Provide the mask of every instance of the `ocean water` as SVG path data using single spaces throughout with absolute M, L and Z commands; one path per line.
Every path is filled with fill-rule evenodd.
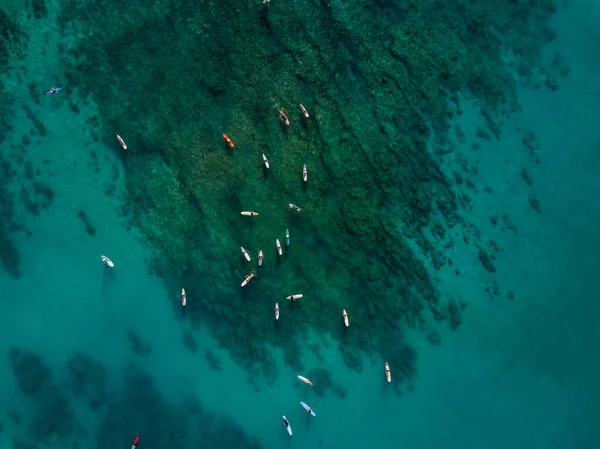
M 150 135 L 161 127 L 184 136 L 187 121 L 166 102 L 135 107 L 123 85 L 110 85 L 125 98 L 113 107 L 141 128 L 118 131 L 129 144 L 125 153 L 114 140 L 117 113 L 108 109 L 92 86 L 87 96 L 82 86 L 104 82 L 87 67 L 66 64 L 64 54 L 74 57 L 80 41 L 98 39 L 98 33 L 76 35 L 61 15 L 74 2 L 34 2 L 23 9 L 20 2 L 4 0 L 0 8 L 27 37 L 27 45 L 10 51 L 1 78 L 4 94 L 2 105 L 2 259 L 0 305 L 0 445 L 5 448 L 126 448 L 140 434 L 140 448 L 246 447 L 336 447 L 505 448 L 589 448 L 597 446 L 600 360 L 596 351 L 600 340 L 596 257 L 600 249 L 597 200 L 600 195 L 600 119 L 595 109 L 600 99 L 596 42 L 600 35 L 600 6 L 593 1 L 575 0 L 558 4 L 549 24 L 556 36 L 539 46 L 539 65 L 553 69 L 551 77 L 542 72 L 522 73 L 508 53 L 504 62 L 514 76 L 517 106 L 496 121 L 500 130 L 496 139 L 478 101 L 465 91 L 449 103 L 457 113 L 450 119 L 443 152 L 430 134 L 430 156 L 456 194 L 460 219 L 451 224 L 440 210 L 432 212 L 431 223 L 443 223 L 444 232 L 424 225 L 423 236 L 436 245 L 433 251 L 408 234 L 405 240 L 425 268 L 443 303 L 452 300 L 465 306 L 456 322 L 418 319 L 418 326 L 402 323 L 383 292 L 378 313 L 394 323 L 381 338 L 383 322 L 358 312 L 367 295 L 357 288 L 346 290 L 351 326 L 342 330 L 340 306 L 329 306 L 326 285 L 317 285 L 315 271 L 335 285 L 337 271 L 350 280 L 359 263 L 375 273 L 379 260 L 370 254 L 318 253 L 333 242 L 312 239 L 319 226 L 315 204 L 328 210 L 349 195 L 337 180 L 317 193 L 290 184 L 277 165 L 298 163 L 294 152 L 276 152 L 264 135 L 274 135 L 275 145 L 300 145 L 310 156 L 309 186 L 332 179 L 325 167 L 344 152 L 321 153 L 314 140 L 328 141 L 329 100 L 313 101 L 315 112 L 299 137 L 272 123 L 254 131 L 239 99 L 219 97 L 214 106 L 205 105 L 208 97 L 197 99 L 203 111 L 192 118 L 218 136 L 226 120 L 239 149 L 251 136 L 260 143 L 230 157 L 258 187 L 217 206 L 212 184 L 201 184 L 208 201 L 200 205 L 206 223 L 225 222 L 232 234 L 198 224 L 197 240 L 226 241 L 236 234 L 270 244 L 265 267 L 245 291 L 237 287 L 250 267 L 237 260 L 239 243 L 231 243 L 231 253 L 215 255 L 214 248 L 173 244 L 179 252 L 190 252 L 189 266 L 163 268 L 178 263 L 164 247 L 164 236 L 151 227 L 160 222 L 165 234 L 176 233 L 185 217 L 176 203 L 170 215 L 157 196 L 179 189 L 185 199 L 198 185 L 165 183 L 151 190 L 143 182 L 177 170 L 174 160 L 188 157 L 183 152 L 164 157 L 169 170 L 154 166 Z M 252 229 L 240 226 L 239 208 L 253 200 L 261 214 L 292 230 L 289 258 L 276 264 L 270 226 L 257 221 Z M 299 4 L 275 0 L 264 6 L 257 0 L 238 7 L 211 2 L 205 14 L 241 14 L 260 9 L 277 26 L 289 9 L 301 16 Z M 312 300 L 318 305 L 296 306 L 273 294 L 280 278 Z M 406 340 L 417 356 L 414 364 L 390 357 L 392 384 L 386 382 L 383 369 L 387 349 L 396 351 Z M 216 155 L 226 151 L 219 140 L 204 160 L 208 170 L 226 170 L 229 185 L 240 185 Z M 352 93 L 369 94 L 352 67 L 354 83 L 339 103 L 358 110 L 361 103 Z M 397 2 L 377 3 L 381 24 L 402 19 Z M 272 202 L 286 203 L 295 196 L 308 215 L 278 215 Z M 301 75 L 283 93 L 319 96 Z M 341 21 L 346 14 L 338 2 L 318 4 L 317 11 Z M 252 156 L 271 150 L 273 171 L 266 175 Z M 373 346 L 350 354 L 356 369 L 349 368 L 348 353 L 339 350 L 372 338 Z M 295 376 L 315 371 L 314 388 L 304 386 Z M 204 263 L 214 259 L 233 260 L 212 273 Z M 343 51 L 350 60 L 365 55 L 348 43 Z M 186 310 L 178 304 L 182 282 L 189 294 Z M 294 433 L 290 439 L 282 425 L 281 415 L 289 417 Z M 100 262 L 101 253 L 111 257 L 116 267 L 108 270 Z M 308 417 L 298 402 L 310 403 L 317 417 Z M 279 324 L 271 318 L 276 300 L 282 309 Z M 225 49 L 232 39 L 224 23 L 221 38 Z M 400 212 L 394 219 L 399 229 L 409 226 Z M 44 95 L 51 86 L 64 86 L 57 96 Z M 114 79 L 131 75 L 133 68 L 124 66 Z M 321 324 L 329 319 L 339 325 L 326 332 Z M 242 355 L 267 361 L 254 367 Z M 264 332 L 266 355 L 255 341 Z M 483 267 L 478 249 L 492 256 Z M 271 103 L 255 114 L 270 117 Z M 240 77 L 232 68 L 231 90 Z M 216 83 L 207 71 L 197 77 Z M 282 38 L 273 30 L 264 41 Z M 184 56 L 173 49 L 173 62 Z M 444 254 L 441 267 L 434 254 Z M 380 181 L 376 169 L 369 179 Z

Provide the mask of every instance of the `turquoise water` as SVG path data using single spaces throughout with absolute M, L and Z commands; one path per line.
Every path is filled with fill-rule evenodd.
M 2 199 L 6 219 L 23 228 L 9 233 L 20 255 L 18 278 L 9 266 L 1 273 L 0 356 L 0 439 L 2 447 L 127 447 L 139 433 L 140 448 L 175 447 L 236 446 L 361 447 L 374 444 L 380 447 L 466 448 L 499 447 L 587 448 L 596 446 L 599 360 L 596 351 L 600 338 L 596 280 L 600 237 L 597 232 L 600 158 L 598 152 L 600 121 L 595 109 L 600 95 L 596 46 L 600 9 L 594 2 L 581 0 L 560 6 L 552 22 L 557 38 L 542 49 L 545 62 L 570 69 L 558 79 L 558 90 L 546 88 L 543 76 L 520 82 L 517 94 L 521 109 L 503 120 L 500 140 L 476 137 L 486 123 L 478 109 L 465 99 L 449 133 L 453 151 L 436 157 L 458 193 L 467 195 L 461 222 L 436 243 L 453 262 L 435 270 L 433 260 L 426 262 L 442 295 L 467 301 L 459 328 L 439 327 L 441 345 L 430 344 L 425 331 L 407 330 L 407 337 L 418 353 L 417 374 L 401 397 L 385 380 L 379 354 L 362 355 L 362 372 L 347 369 L 334 337 L 309 328 L 297 343 L 307 349 L 301 359 L 307 369 L 326 368 L 336 385 L 322 395 L 300 383 L 280 348 L 270 348 L 277 367 L 276 379 L 238 365 L 205 325 L 186 319 L 186 312 L 172 306 L 179 301 L 179 291 L 152 273 L 151 262 L 156 252 L 122 208 L 129 194 L 124 157 L 110 141 L 94 140 L 96 107 L 91 99 L 79 105 L 80 114 L 69 107 L 68 90 L 50 98 L 43 91 L 64 81 L 56 50 L 47 44 L 59 27 L 45 22 L 41 28 L 16 12 L 31 38 L 25 55 L 1 80 L 15 102 L 1 106 L 15 116 L 2 144 L 2 156 L 17 174 L 4 177 Z M 493 273 L 484 269 L 472 247 L 463 242 L 478 233 L 485 248 L 497 248 Z M 48 131 L 30 134 L 33 124 L 25 105 Z M 295 433 L 290 440 L 280 422 L 285 413 Z M 103 268 L 99 255 L 106 254 L 115 262 L 115 270 Z M 310 403 L 318 416 L 308 417 L 298 402 Z M 29 350 L 41 358 L 47 371 L 25 356 Z M 38 97 L 32 97 L 27 84 L 44 85 Z M 88 364 L 76 354 L 86 354 L 101 365 Z M 23 367 L 20 383 L 15 376 L 14 365 Z M 454 136 L 455 125 L 464 133 L 464 140 Z M 257 305 L 272 315 L 270 303 Z M 16 4 L 10 1 L 6 10 L 14 14 Z M 282 327 L 290 309 L 282 310 Z M 292 234 L 293 245 L 302 234 Z

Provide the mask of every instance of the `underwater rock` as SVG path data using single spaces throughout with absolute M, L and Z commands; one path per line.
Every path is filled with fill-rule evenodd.
M 448 301 L 448 310 L 450 319 L 449 322 L 451 329 L 456 329 L 462 322 L 462 315 L 461 311 L 462 311 L 461 307 L 458 301 L 452 299 Z
M 187 394 L 183 404 L 178 401 L 168 401 L 160 395 L 151 376 L 146 372 L 131 365 L 123 371 L 124 387 L 123 393 L 110 402 L 107 411 L 98 427 L 92 446 L 99 448 L 120 448 L 124 442 L 132 439 L 131 429 L 144 429 L 141 439 L 140 446 L 145 441 L 151 442 L 152 447 L 167 448 L 201 447 L 207 449 L 220 449 L 228 447 L 236 447 L 246 449 L 261 449 L 260 443 L 248 434 L 233 420 L 207 411 L 193 394 Z
M 430 343 L 434 345 L 439 345 L 441 342 L 441 336 L 438 330 L 432 330 L 427 333 L 427 338 L 429 342 Z
M 198 350 L 198 345 L 194 338 L 192 334 L 189 330 L 184 330 L 182 334 L 183 342 L 185 347 L 189 349 L 192 353 L 196 353 Z
M 494 273 L 496 270 L 494 265 L 493 264 L 492 259 L 488 252 L 481 248 L 480 248 L 478 252 L 478 256 L 481 263 L 486 270 L 490 273 Z
M 107 387 L 108 379 L 106 370 L 100 362 L 83 353 L 78 353 L 70 358 L 67 365 L 71 376 L 71 383 L 74 395 L 84 397 L 85 399 L 92 408 L 96 408 L 104 404 L 107 398 Z
M 88 216 L 87 215 L 85 211 L 81 210 L 80 210 L 77 215 L 83 223 L 85 227 L 85 229 L 88 235 L 93 236 L 95 235 L 96 231 L 94 227 L 92 226 Z
M 18 384 L 22 393 L 26 396 L 41 399 L 45 384 L 51 381 L 52 376 L 49 368 L 43 361 L 40 356 L 33 352 L 13 347 L 8 351 L 9 360 Z
M 76 420 L 75 415 L 66 398 L 60 392 L 57 388 L 52 388 L 39 404 L 29 425 L 29 433 L 38 443 L 48 443 L 53 440 L 57 439 L 64 443 L 64 439 L 72 433 L 76 428 L 78 424 Z
M 218 358 L 212 351 L 208 350 L 206 350 L 205 355 L 205 359 L 207 362 L 210 368 L 215 371 L 222 371 L 222 364 L 220 360 Z
M 143 341 L 132 331 L 127 331 L 127 337 L 131 347 L 134 353 L 138 355 L 147 355 L 151 353 L 152 349 L 150 345 Z

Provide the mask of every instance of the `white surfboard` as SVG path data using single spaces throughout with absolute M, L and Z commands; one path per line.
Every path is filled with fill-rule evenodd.
M 251 260 L 250 256 L 246 250 L 242 247 L 241 246 L 241 250 L 245 257 L 247 261 L 250 261 Z
M 107 257 L 103 255 L 102 254 L 101 259 L 102 263 L 106 265 L 104 266 L 112 267 L 110 268 L 114 267 L 114 263 Z
M 285 424 L 285 421 L 288 419 L 283 414 L 284 424 L 290 436 L 292 435 L 292 430 L 291 426 L 288 420 L 288 424 Z
M 248 216 L 255 216 L 260 215 L 256 212 L 252 211 L 243 211 L 242 210 L 241 215 Z
M 301 375 L 298 375 L 297 378 L 306 384 L 309 385 L 313 385 L 311 381 L 305 377 Z
M 264 155 L 266 154 L 262 154 L 262 157 L 265 165 L 268 170 L 269 167 L 269 162 L 266 156 Z
M 347 313 L 345 309 L 343 309 L 343 316 L 344 322 L 346 327 L 349 327 L 349 321 Z
M 307 180 L 307 168 L 305 163 L 303 166 L 303 179 L 305 183 Z
M 317 416 L 316 415 L 312 409 L 312 408 L 308 406 L 305 402 L 300 402 L 301 406 L 308 412 L 313 416 Z
M 275 305 L 275 319 L 278 320 L 279 320 L 279 307 L 277 302 Z
M 258 265 L 261 266 L 262 266 L 263 260 L 263 254 L 262 250 L 259 250 L 258 259 Z
M 250 274 L 252 275 L 248 275 L 243 282 L 242 281 L 241 287 L 243 287 L 249 283 L 247 282 L 251 282 L 250 281 L 254 276 L 254 274 Z
M 281 257 L 282 253 L 282 248 L 279 240 L 277 238 L 276 240 L 276 244 L 278 253 Z
M 286 299 L 293 300 L 299 299 L 303 298 L 303 294 L 295 294 L 293 295 L 287 296 Z

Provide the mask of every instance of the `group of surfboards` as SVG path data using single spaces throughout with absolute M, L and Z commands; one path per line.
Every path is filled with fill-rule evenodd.
M 316 414 L 313 410 L 309 405 L 302 401 L 301 400 L 300 404 L 304 409 L 307 413 L 316 418 Z M 290 436 L 292 435 L 292 430 L 291 425 L 289 421 L 286 417 L 287 416 L 283 415 L 283 422 L 285 427 L 287 431 Z M 298 379 L 305 383 L 306 385 L 311 386 L 313 385 L 311 381 L 307 378 L 301 375 L 297 375 Z
M 253 268 L 250 273 L 246 275 L 240 287 L 246 286 L 252 280 L 255 275 L 255 271 Z M 276 106 L 280 115 L 280 119 L 288 126 L 291 124 L 284 110 Z M 102 255 L 101 260 L 106 267 L 114 268 L 114 263 L 106 256 Z M 391 371 L 387 360 L 385 363 L 385 373 L 387 381 L 391 383 Z M 291 437 L 292 434 L 292 428 L 287 418 L 283 414 L 283 421 L 287 431 Z M 301 401 L 300 404 L 310 415 L 316 416 L 315 412 L 305 402 Z M 342 309 L 342 316 L 345 327 L 349 327 L 349 319 L 346 309 Z M 181 289 L 181 304 L 185 307 L 187 303 L 187 296 L 184 288 Z M 303 294 L 297 293 L 286 297 L 286 299 L 294 301 L 303 298 Z M 234 143 L 228 135 L 223 132 L 223 137 L 230 148 L 234 148 Z M 242 211 L 240 215 L 253 217 L 260 215 L 256 211 Z M 307 183 L 308 175 L 307 166 L 303 163 L 302 174 L 303 181 Z M 278 255 L 282 257 L 283 251 L 279 238 L 275 242 Z M 262 266 L 264 255 L 262 250 L 259 250 L 257 259 L 259 268 Z M 242 253 L 247 261 L 251 262 L 251 256 L 244 247 L 240 247 Z M 275 319 L 279 321 L 280 311 L 278 303 L 275 303 L 274 311 Z M 299 374 L 298 379 L 310 386 L 314 385 L 309 379 Z M 127 150 L 127 146 L 121 136 L 117 135 L 117 139 L 123 150 Z M 262 155 L 263 163 L 268 170 L 270 167 L 270 162 L 264 153 Z M 290 245 L 290 234 L 289 229 L 286 229 L 285 238 L 286 247 Z M 305 118 L 309 118 L 309 114 L 304 106 L 300 104 L 300 109 Z M 289 208 L 299 213 L 302 209 L 295 204 L 290 203 Z M 131 449 L 135 449 L 139 441 L 139 437 L 137 437 Z

